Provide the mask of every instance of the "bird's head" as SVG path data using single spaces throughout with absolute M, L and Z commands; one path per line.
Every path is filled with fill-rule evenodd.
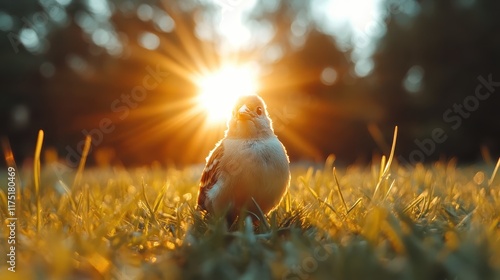
M 244 96 L 241 96 L 237 101 L 233 109 L 231 117 L 228 123 L 228 128 L 225 135 L 229 138 L 265 138 L 274 135 L 271 119 L 269 118 L 265 102 L 258 95 L 248 95 Z

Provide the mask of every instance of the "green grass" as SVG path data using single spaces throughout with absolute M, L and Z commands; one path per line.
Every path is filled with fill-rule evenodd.
M 330 157 L 323 166 L 307 167 L 292 164 L 292 179 L 290 189 L 277 209 L 255 228 L 248 222 L 241 221 L 230 232 L 223 219 L 210 218 L 195 210 L 197 190 L 201 169 L 196 167 L 181 169 L 161 167 L 157 165 L 129 170 L 118 167 L 107 169 L 86 169 L 58 178 L 50 166 L 41 166 L 40 171 L 19 170 L 17 215 L 18 219 L 16 273 L 7 271 L 5 253 L 0 256 L 0 279 L 323 279 L 500 279 L 500 177 L 490 181 L 495 171 L 492 164 L 457 167 L 455 161 L 443 162 L 406 168 L 384 157 L 369 166 L 352 166 L 334 170 L 334 158 Z M 0 194 L 0 219 L 7 219 L 6 193 L 3 182 Z M 0 230 L 0 252 L 7 252 L 7 230 Z

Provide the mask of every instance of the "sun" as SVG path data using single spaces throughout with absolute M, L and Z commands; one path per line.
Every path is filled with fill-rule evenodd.
M 252 65 L 225 65 L 214 72 L 208 73 L 202 76 L 197 79 L 198 93 L 198 103 L 206 113 L 208 122 L 217 122 L 224 121 L 230 114 L 233 106 L 239 96 L 251 94 L 256 94 L 258 89 L 257 74 L 256 67 Z

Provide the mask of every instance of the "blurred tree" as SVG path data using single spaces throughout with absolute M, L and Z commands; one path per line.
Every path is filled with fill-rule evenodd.
M 204 5 L 194 5 L 194 1 L 175 1 L 164 6 L 158 0 L 145 3 L 94 1 L 32 1 L 25 3 L 11 3 L 0 6 L 0 52 L 2 59 L 0 70 L 2 82 L 1 113 L 0 135 L 8 136 L 18 159 L 32 156 L 37 129 L 45 129 L 45 145 L 56 145 L 61 157 L 77 153 L 86 132 L 95 136 L 94 145 L 112 146 L 124 152 L 118 156 L 126 162 L 144 162 L 153 160 L 158 147 L 169 145 L 175 134 L 170 130 L 161 138 L 150 135 L 165 119 L 172 118 L 185 108 L 180 107 L 167 110 L 158 104 L 166 104 L 188 98 L 194 94 L 194 89 L 178 69 L 188 67 L 195 64 L 189 52 L 194 48 L 209 48 L 208 43 L 200 42 L 195 46 L 185 46 L 195 42 L 195 31 L 194 14 L 203 9 Z M 143 84 L 144 76 L 152 74 L 161 81 L 149 92 L 147 100 L 130 100 L 132 91 Z M 107 133 L 97 131 L 103 118 L 111 120 L 114 133 Z M 181 157 L 181 149 L 171 149 L 169 156 L 163 153 L 162 156 Z M 157 48 L 155 40 L 161 40 L 163 47 Z M 17 118 L 29 119 L 21 126 Z M 170 81 L 166 82 L 167 71 L 170 75 Z M 155 114 L 143 114 L 154 109 Z M 149 147 L 149 152 L 143 151 L 144 147 Z M 143 103 L 138 111 L 138 103 Z M 100 137 L 98 133 L 107 134 Z
M 376 146 L 366 127 L 378 123 L 388 139 L 395 124 L 401 126 L 398 150 L 404 157 L 420 147 L 413 140 L 425 141 L 435 128 L 443 128 L 448 138 L 444 144 L 435 143 L 434 150 L 422 160 L 434 159 L 441 154 L 456 155 L 464 159 L 475 159 L 481 145 L 489 147 L 493 155 L 499 155 L 500 130 L 497 92 L 475 104 L 473 99 L 480 75 L 487 80 L 500 81 L 498 66 L 500 47 L 498 36 L 500 21 L 495 14 L 500 4 L 492 0 L 395 1 L 387 0 L 387 29 L 373 57 L 375 67 L 371 75 L 361 78 L 357 76 L 353 62 L 353 49 L 322 29 L 312 8 L 316 1 L 258 1 L 245 19 L 252 39 L 234 53 L 223 53 L 225 39 L 217 30 L 228 10 L 235 9 L 240 2 L 188 0 L 167 2 L 156 0 L 137 2 L 129 1 L 28 0 L 0 4 L 0 80 L 2 85 L 0 99 L 0 135 L 10 137 L 17 159 L 31 156 L 38 128 L 46 131 L 46 145 L 55 145 L 61 157 L 65 157 L 78 150 L 84 133 L 91 133 L 100 148 L 115 147 L 117 157 L 126 163 L 143 163 L 167 159 L 182 163 L 200 162 L 223 131 L 218 132 L 207 138 L 199 128 L 203 121 L 203 115 L 191 113 L 196 89 L 192 75 L 204 68 L 216 68 L 225 56 L 257 61 L 262 70 L 263 95 L 268 101 L 278 134 L 288 148 L 293 159 L 306 158 L 320 159 L 332 152 L 347 163 L 359 158 L 370 158 Z M 147 97 L 130 102 L 130 95 L 138 94 L 145 76 L 155 72 L 159 84 L 144 93 Z M 377 140 L 382 152 L 387 152 L 387 144 Z M 456 106 L 475 109 L 460 113 Z
M 37 2 L 32 1 L 1 3 L 0 8 L 0 93 L 0 136 L 8 136 L 18 151 L 26 151 L 32 143 L 24 141 L 25 138 L 36 138 L 36 132 L 32 131 L 31 127 L 43 127 L 46 123 L 43 117 L 43 110 L 39 105 L 44 104 L 44 94 L 40 89 L 42 82 L 38 69 L 44 57 L 35 55 L 25 50 L 20 39 L 21 33 L 29 39 L 33 37 L 33 32 L 26 32 L 28 26 L 34 24 L 25 16 L 34 13 L 37 9 Z M 24 158 L 27 154 L 21 153 L 19 158 Z
M 349 52 L 341 51 L 334 37 L 321 32 L 313 18 L 310 3 L 305 1 L 275 1 L 271 9 L 262 2 L 255 11 L 251 19 L 270 23 L 274 28 L 274 36 L 263 48 L 258 50 L 264 58 L 262 64 L 266 64 L 265 57 L 269 50 L 279 50 L 280 56 L 268 62 L 271 72 L 263 82 L 270 86 L 262 93 L 276 108 L 271 110 L 271 117 L 274 111 L 278 111 L 273 118 L 278 127 L 287 125 L 285 131 L 278 130 L 278 135 L 283 134 L 282 140 L 287 147 L 293 158 L 303 158 L 321 160 L 331 153 L 336 154 L 343 162 L 351 162 L 355 160 L 371 158 L 371 153 L 376 147 L 367 130 L 367 123 L 381 119 L 381 109 L 371 97 L 368 91 L 357 85 Z M 281 117 L 285 113 L 289 113 L 289 118 L 283 121 Z
M 485 100 L 479 100 L 475 97 L 477 86 L 481 85 L 480 76 L 487 80 L 490 74 L 494 82 L 500 82 L 500 41 L 497 35 L 500 30 L 500 19 L 496 13 L 500 8 L 500 2 L 492 0 L 460 1 L 445 0 L 441 1 L 425 1 L 386 1 L 392 12 L 387 19 L 387 32 L 380 42 L 377 52 L 374 56 L 375 68 L 372 75 L 366 80 L 374 85 L 373 92 L 387 109 L 383 125 L 391 127 L 395 124 L 400 124 L 402 133 L 398 143 L 399 152 L 407 158 L 413 150 L 423 150 L 415 144 L 432 137 L 432 131 L 437 128 L 443 129 L 448 137 L 445 143 L 435 143 L 435 149 L 431 149 L 432 144 L 427 145 L 429 151 L 423 160 L 434 160 L 440 155 L 456 156 L 465 160 L 477 159 L 481 145 L 486 145 L 495 156 L 500 154 L 500 134 L 499 87 Z M 486 94 L 488 89 L 482 87 L 481 93 Z

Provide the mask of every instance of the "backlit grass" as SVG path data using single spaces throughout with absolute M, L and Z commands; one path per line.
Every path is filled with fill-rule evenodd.
M 42 166 L 38 172 L 35 158 L 35 170 L 18 170 L 17 233 L 17 264 L 15 273 L 8 272 L 5 253 L 0 256 L 0 279 L 240 279 L 500 279 L 500 178 L 494 179 L 495 166 L 489 164 L 460 167 L 453 161 L 404 168 L 385 156 L 368 166 L 353 166 L 335 169 L 334 157 L 329 157 L 324 164 L 312 167 L 296 164 L 292 166 L 292 179 L 290 189 L 277 209 L 255 228 L 249 221 L 241 221 L 229 231 L 224 220 L 206 216 L 195 209 L 200 167 L 177 169 L 154 165 L 130 170 L 119 167 L 105 169 L 84 169 L 58 177 L 51 166 Z M 6 194 L 3 182 L 0 194 L 0 216 L 4 222 L 7 217 Z M 0 252 L 8 252 L 7 230 L 0 230 Z M 5 173 L 0 179 L 6 183 Z

